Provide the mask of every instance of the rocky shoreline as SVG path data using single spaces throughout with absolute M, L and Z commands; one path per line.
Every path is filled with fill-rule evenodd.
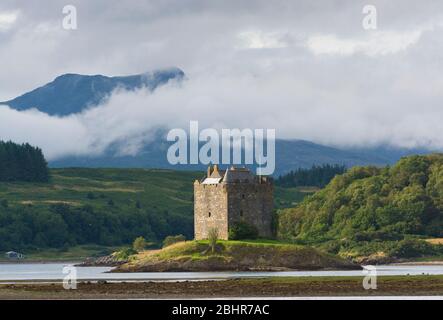
M 110 255 L 96 258 L 86 258 L 83 262 L 76 265 L 76 266 L 81 267 L 115 267 L 119 266 L 128 262 L 128 260 L 124 260 L 118 259 L 114 255 Z

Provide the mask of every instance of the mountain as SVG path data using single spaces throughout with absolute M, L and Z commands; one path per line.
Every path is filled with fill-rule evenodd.
M 101 75 L 93 75 L 65 74 L 58 77 L 53 81 L 43 86 L 22 95 L 14 99 L 0 103 L 8 105 L 12 108 L 20 111 L 33 108 L 50 115 L 63 116 L 80 112 L 89 107 L 98 105 L 111 94 L 114 89 L 122 88 L 130 91 L 145 87 L 153 90 L 159 86 L 164 84 L 173 79 L 182 79 L 185 75 L 183 71 L 177 68 L 169 68 L 171 69 L 160 70 L 137 75 L 109 77 Z
M 57 77 L 54 81 L 14 99 L 3 103 L 17 110 L 25 110 L 34 107 L 41 111 L 50 115 L 63 116 L 80 112 L 89 107 L 94 106 L 104 101 L 117 88 L 132 90 L 143 87 L 153 90 L 173 79 L 182 80 L 186 74 L 178 68 L 172 68 L 137 75 L 118 77 L 109 77 L 101 75 L 92 76 L 75 74 L 67 74 Z M 382 146 L 376 148 L 344 149 L 325 146 L 307 141 L 299 140 L 276 140 L 276 175 L 280 174 L 299 168 L 308 168 L 315 164 L 338 164 L 350 167 L 357 165 L 381 165 L 392 164 L 405 155 L 427 153 L 426 150 L 395 149 Z M 127 168 L 131 167 L 148 168 L 166 168 L 186 170 L 200 170 L 205 169 L 205 165 L 186 165 L 172 166 L 167 162 L 166 153 L 169 146 L 165 139 L 164 132 L 159 132 L 153 143 L 146 144 L 137 155 L 121 155 L 119 145 L 111 145 L 103 155 L 95 157 L 79 156 L 71 156 L 51 161 L 50 167 L 114 167 Z
M 318 165 L 325 164 L 338 164 L 350 167 L 358 165 L 372 165 L 383 166 L 394 163 L 402 157 L 406 155 L 428 153 L 424 150 L 392 149 L 387 147 L 372 149 L 353 150 L 351 149 L 346 150 L 325 146 L 302 140 L 276 140 L 276 169 L 274 175 L 279 175 L 298 168 L 309 168 L 314 164 Z M 102 167 L 115 168 L 163 168 L 181 170 L 206 170 L 207 165 L 172 165 L 168 163 L 166 156 L 167 150 L 170 145 L 161 133 L 151 143 L 147 144 L 135 155 L 120 155 L 118 145 L 111 146 L 103 155 L 94 157 L 78 156 L 70 156 L 48 162 L 51 167 L 93 167 L 98 168 Z
M 375 148 L 349 148 L 345 149 L 334 147 L 326 146 L 303 140 L 277 140 L 276 145 L 276 163 L 277 173 L 287 172 L 299 168 L 309 168 L 313 165 L 330 164 L 335 164 L 344 165 L 348 167 L 367 165 L 385 166 L 394 163 L 404 156 L 415 154 L 422 154 L 429 153 L 429 151 L 420 149 L 403 149 L 386 146 L 379 146 Z

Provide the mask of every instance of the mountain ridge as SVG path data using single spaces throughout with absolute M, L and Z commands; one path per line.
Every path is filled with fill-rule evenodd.
M 116 89 L 121 87 L 126 90 L 131 91 L 145 87 L 151 91 L 173 79 L 180 80 L 184 78 L 185 74 L 181 69 L 173 67 L 173 68 L 162 69 L 135 75 L 123 76 L 85 75 L 73 73 L 67 73 L 56 77 L 53 81 L 8 101 L 0 102 L 0 104 L 5 104 L 16 110 L 21 111 L 33 108 L 53 116 L 66 116 L 72 114 L 79 113 L 89 107 L 98 105 L 102 102 Z
M 326 146 L 303 140 L 282 140 L 278 139 L 276 142 L 276 170 L 273 176 L 277 176 L 299 168 L 309 168 L 313 165 L 332 164 L 344 165 L 350 167 L 364 165 L 372 165 L 383 166 L 393 164 L 398 161 L 401 157 L 414 154 L 426 154 L 427 150 L 411 149 L 390 149 L 386 147 L 384 152 L 379 152 L 379 148 L 374 151 L 370 149 L 363 151 L 344 150 L 332 147 Z M 206 170 L 207 166 L 202 164 L 194 165 L 189 164 L 185 165 L 172 165 L 168 163 L 166 156 L 167 150 L 170 144 L 161 134 L 149 144 L 147 144 L 135 155 L 129 155 L 123 156 L 118 153 L 119 145 L 113 145 L 106 150 L 103 155 L 91 157 L 83 156 L 69 156 L 55 160 L 49 162 L 50 167 L 57 168 L 69 167 L 120 168 L 155 168 L 181 170 Z

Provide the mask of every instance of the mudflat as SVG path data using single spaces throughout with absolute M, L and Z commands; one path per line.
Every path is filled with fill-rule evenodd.
M 376 290 L 364 290 L 362 283 L 363 277 L 312 277 L 241 279 L 235 280 L 209 281 L 156 282 L 96 283 L 80 282 L 76 290 L 65 290 L 61 283 L 36 283 L 0 284 L 0 299 L 137 299 L 141 298 L 152 299 L 185 298 L 212 298 L 235 297 L 297 297 L 322 296 L 443 296 L 443 276 L 383 276 L 378 278 Z

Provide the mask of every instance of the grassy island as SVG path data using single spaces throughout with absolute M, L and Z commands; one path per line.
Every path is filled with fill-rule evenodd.
M 342 269 L 354 269 L 360 267 L 347 261 L 319 251 L 310 247 L 268 240 L 253 240 L 249 241 L 218 241 L 215 253 L 209 251 L 209 241 L 187 241 L 178 243 L 159 250 L 145 251 L 132 257 L 129 262 L 117 268 L 115 272 L 152 272 L 175 271 L 266 271 L 299 270 Z

